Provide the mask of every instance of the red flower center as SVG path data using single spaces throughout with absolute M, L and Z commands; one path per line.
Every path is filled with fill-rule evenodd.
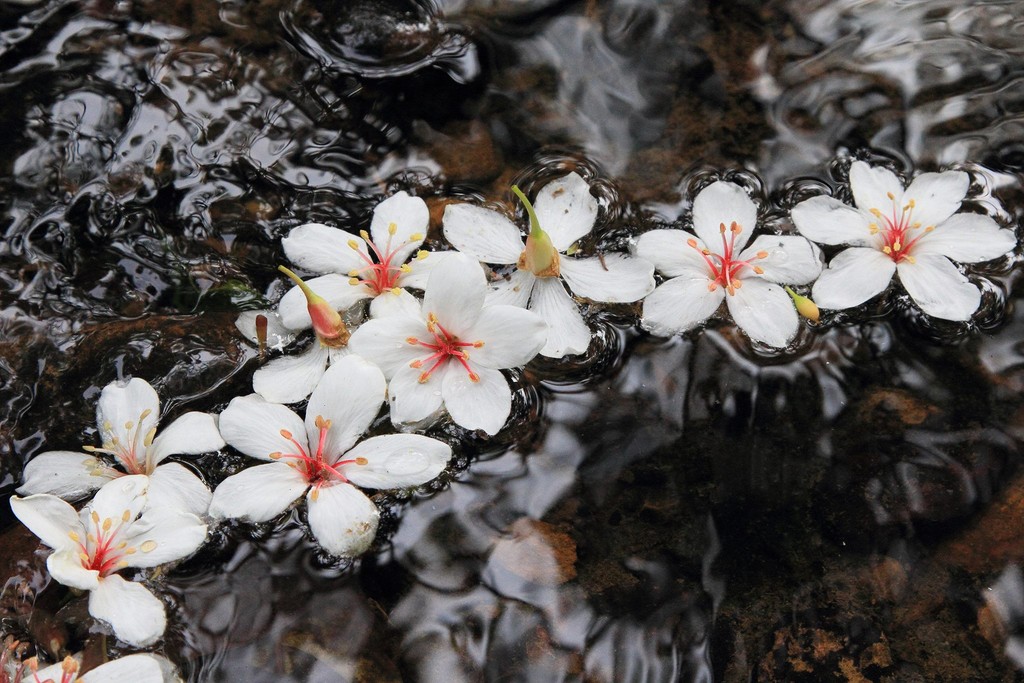
M 460 364 L 468 374 L 469 379 L 473 382 L 478 382 L 480 378 L 471 368 L 469 362 L 468 348 L 480 348 L 484 345 L 483 341 L 466 342 L 461 340 L 442 326 L 434 314 L 430 313 L 427 318 L 427 332 L 432 335 L 432 339 L 426 341 L 413 337 L 406 338 L 407 343 L 424 347 L 434 353 L 425 358 L 412 361 L 409 366 L 418 369 L 428 364 L 430 366 L 420 374 L 418 382 L 423 383 L 428 381 L 433 372 L 450 360 L 454 360 Z
M 736 259 L 734 254 L 736 239 L 743 229 L 734 220 L 729 230 L 729 239 L 726 238 L 726 227 L 724 223 L 720 223 L 720 229 L 722 244 L 722 254 L 716 254 L 706 247 L 701 249 L 696 239 L 690 238 L 687 242 L 690 247 L 698 251 L 703 258 L 709 270 L 710 280 L 708 284 L 708 290 L 713 292 L 719 286 L 723 286 L 730 295 L 734 295 L 736 290 L 743 284 L 736 274 L 744 267 L 751 268 L 756 274 L 763 274 L 763 269 L 750 262 L 754 260 L 767 258 L 768 252 L 759 250 L 753 259 L 745 260 Z
M 914 264 L 915 260 L 910 254 L 912 247 L 925 235 L 934 230 L 934 226 L 924 227 L 922 231 L 914 235 L 912 231 L 921 230 L 922 224 L 913 220 L 913 211 L 915 207 L 915 202 L 912 198 L 908 203 L 900 207 L 895 200 L 894 194 L 890 192 L 886 194 L 892 203 L 889 214 L 883 214 L 878 208 L 872 208 L 868 211 L 881 222 L 881 227 L 878 222 L 869 224 L 869 231 L 873 236 L 881 233 L 883 242 L 881 249 L 887 255 L 896 263 L 904 261 Z

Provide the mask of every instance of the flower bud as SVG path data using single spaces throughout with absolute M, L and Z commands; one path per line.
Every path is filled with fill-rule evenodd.
M 793 300 L 797 311 L 800 315 L 814 323 L 819 322 L 820 316 L 820 311 L 817 305 L 809 298 L 797 294 L 789 287 L 784 288 Z
M 301 289 L 307 300 L 307 307 L 312 323 L 313 329 L 322 343 L 327 346 L 338 347 L 346 345 L 350 335 L 340 315 L 328 301 L 317 294 L 293 272 L 284 266 L 279 266 L 278 270 L 290 278 Z

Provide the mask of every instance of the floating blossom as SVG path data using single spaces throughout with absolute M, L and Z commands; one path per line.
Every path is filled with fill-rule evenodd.
M 933 317 L 957 321 L 968 321 L 980 304 L 980 290 L 965 277 L 952 262 L 977 263 L 1001 257 L 1017 245 L 1013 231 L 1001 229 L 989 215 L 957 213 L 970 185 L 969 174 L 958 171 L 920 174 L 905 190 L 896 175 L 887 169 L 857 161 L 852 164 L 849 176 L 856 209 L 830 197 L 817 196 L 795 205 L 791 216 L 798 230 L 809 239 L 825 245 L 851 245 L 834 257 L 813 287 L 812 297 L 822 308 L 839 309 L 855 307 L 885 290 L 896 272 L 904 288 L 922 311 Z
M 392 420 L 396 425 L 424 420 L 444 407 L 456 424 L 468 429 L 481 429 L 492 436 L 501 429 L 511 412 L 511 389 L 500 370 L 524 365 L 534 357 L 545 343 L 547 326 L 538 315 L 519 307 L 507 305 L 484 305 L 487 290 L 486 277 L 479 263 L 459 253 L 438 265 L 429 276 L 422 305 L 415 303 L 394 314 L 366 322 L 354 334 L 351 342 L 353 350 L 377 364 L 388 378 Z
M 713 314 L 724 300 L 733 319 L 751 338 L 775 347 L 785 347 L 798 331 L 799 321 L 793 300 L 779 284 L 809 284 L 821 273 L 821 260 L 817 249 L 806 239 L 795 236 L 761 235 L 748 245 L 756 220 L 757 207 L 738 185 L 718 180 L 702 190 L 693 202 L 693 222 L 695 234 L 677 230 L 656 230 L 643 234 L 638 241 L 636 253 L 652 262 L 660 273 L 669 278 L 644 300 L 641 326 L 653 333 L 666 336 L 692 329 Z
M 205 515 L 211 496 L 210 491 L 198 477 L 179 463 L 162 463 L 170 455 L 195 455 L 218 450 L 224 446 L 214 416 L 198 412 L 187 412 L 157 434 L 160 406 L 158 394 L 146 380 L 133 378 L 127 382 L 113 382 L 103 388 L 97 407 L 97 422 L 102 446 L 83 446 L 84 454 L 68 451 L 50 451 L 39 454 L 26 465 L 23 484 L 17 492 L 22 495 L 48 493 L 73 501 L 82 498 L 111 480 L 128 475 L 145 475 L 150 478 L 148 500 L 154 506 L 166 506 L 200 515 Z
M 130 655 L 113 660 L 96 667 L 85 673 L 79 674 L 80 664 L 76 657 L 68 656 L 63 661 L 36 671 L 35 657 L 26 662 L 32 671 L 31 677 L 20 679 L 27 683 L 124 683 L 128 680 L 132 683 L 176 683 L 180 681 L 172 664 L 161 656 L 145 653 Z
M 183 558 L 193 553 L 206 539 L 207 527 L 196 515 L 165 507 L 147 506 L 147 489 L 153 478 L 140 475 L 129 475 L 106 483 L 80 513 L 59 497 L 47 494 L 11 498 L 11 508 L 22 523 L 55 551 L 45 561 L 50 574 L 58 583 L 89 592 L 89 611 L 92 616 L 109 624 L 118 638 L 134 646 L 146 646 L 157 640 L 164 633 L 166 618 L 163 603 L 141 584 L 126 580 L 116 573 L 126 567 L 145 568 L 154 567 Z
M 383 489 L 417 486 L 433 479 L 443 470 L 451 456 L 451 447 L 437 440 L 420 435 L 384 435 L 357 442 L 375 419 L 385 399 L 386 383 L 380 370 L 356 355 L 349 355 L 330 367 L 310 397 L 305 421 L 283 405 L 268 402 L 258 395 L 234 398 L 220 417 L 221 430 L 228 444 L 251 457 L 270 461 L 226 478 L 215 490 L 209 513 L 215 517 L 264 522 L 276 517 L 305 494 L 310 529 L 321 546 L 334 555 L 349 557 L 365 552 L 374 539 L 380 515 L 374 503 L 356 487 Z
M 570 293 L 593 301 L 619 303 L 638 301 L 654 289 L 653 266 L 646 261 L 619 253 L 604 254 L 601 258 L 575 258 L 567 254 L 573 244 L 591 232 L 597 219 L 598 205 L 586 181 L 576 173 L 571 173 L 543 186 L 536 200 L 536 209 L 514 188 L 530 214 L 531 228 L 525 242 L 514 224 L 499 212 L 468 204 L 452 204 L 446 207 L 443 221 L 445 237 L 459 250 L 487 264 L 516 264 L 517 268 L 507 280 L 493 283 L 486 302 L 527 307 L 539 315 L 548 325 L 548 337 L 540 354 L 557 358 L 586 352 L 591 340 L 591 333 Z

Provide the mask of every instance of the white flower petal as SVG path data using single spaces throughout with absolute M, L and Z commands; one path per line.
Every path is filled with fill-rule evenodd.
M 708 266 L 700 251 L 707 246 L 689 232 L 679 230 L 659 229 L 646 232 L 637 239 L 636 255 L 652 263 L 658 272 L 667 277 L 690 276 L 705 276 L 708 272 Z M 687 240 L 695 240 L 696 247 L 690 246 Z
M 847 244 L 857 246 L 870 246 L 871 236 L 869 226 L 870 222 L 863 213 L 831 197 L 817 196 L 797 204 L 791 211 L 791 218 L 798 231 L 805 237 L 820 244 L 833 245 Z
M 146 653 L 139 653 L 126 656 L 103 664 L 78 677 L 78 683 L 169 683 L 180 680 L 175 674 L 173 665 L 162 657 Z M 40 675 L 40 680 L 47 680 Z M 54 680 L 61 680 L 56 675 Z
M 305 492 L 309 483 L 304 474 L 282 461 L 251 467 L 227 478 L 215 489 L 209 511 L 211 517 L 222 519 L 227 518 L 242 519 L 253 522 L 265 522 L 278 516 Z
M 256 329 L 256 318 L 261 315 L 267 318 L 267 333 L 266 343 L 268 348 L 274 350 L 282 350 L 294 341 L 296 336 L 294 332 L 285 326 L 276 310 L 255 310 L 242 312 L 236 320 L 235 324 L 237 329 L 254 344 L 258 343 L 258 337 Z
M 969 189 L 970 181 L 968 174 L 961 171 L 948 171 L 940 173 L 923 173 L 914 179 L 904 193 L 902 204 L 906 205 L 912 200 L 915 205 L 910 219 L 914 222 L 919 222 L 924 226 L 936 226 L 952 216 L 958 210 Z
M 362 283 L 354 285 L 350 284 L 348 275 L 329 274 L 307 280 L 306 283 L 314 293 L 328 301 L 333 308 L 340 312 L 345 311 L 361 300 L 371 296 L 371 290 Z M 313 326 L 308 310 L 307 299 L 299 287 L 295 285 L 282 298 L 279 304 L 278 312 L 285 326 L 294 330 L 303 330 Z
M 422 308 L 424 316 L 435 315 L 439 323 L 450 333 L 456 336 L 460 336 L 472 327 L 480 315 L 486 294 L 486 277 L 479 263 L 464 255 L 453 255 L 432 270 L 425 289 Z
M 473 430 L 480 429 L 492 436 L 500 430 L 507 420 L 511 410 L 511 390 L 505 377 L 500 371 L 484 367 L 473 367 L 479 377 L 478 381 L 471 381 L 468 374 L 460 369 L 452 369 L 444 379 L 442 390 L 445 407 L 454 422 L 466 429 Z
M 357 486 L 374 489 L 390 489 L 421 485 L 436 478 L 445 468 L 452 455 L 451 447 L 439 440 L 416 434 L 389 434 L 368 439 L 358 444 L 344 456 L 347 461 L 363 458 L 367 464 L 350 463 L 341 466 L 341 470 L 347 479 Z
M 567 355 L 584 353 L 589 347 L 592 335 L 591 330 L 582 318 L 578 305 L 571 297 L 560 280 L 556 278 L 537 278 L 530 304 L 530 310 L 538 314 L 548 324 L 547 339 L 539 354 L 549 357 L 561 358 Z
M 537 313 L 516 306 L 490 305 L 484 308 L 480 318 L 465 341 L 483 341 L 481 348 L 466 348 L 470 361 L 474 367 L 478 364 L 497 369 L 516 367 L 524 365 L 534 358 L 546 342 L 548 325 Z
M 374 210 L 370 231 L 371 237 L 378 249 L 385 250 L 390 236 L 390 244 L 395 253 L 391 262 L 397 265 L 405 262 L 423 242 L 429 226 L 429 211 L 423 199 L 411 196 L 403 190 L 383 200 Z M 394 236 L 389 234 L 389 227 L 393 223 L 396 229 Z M 413 235 L 417 235 L 418 239 L 411 239 Z
M 443 252 L 422 252 L 427 254 L 421 258 L 413 258 L 408 264 L 410 271 L 400 275 L 397 282 L 400 287 L 422 290 L 425 288 L 430 272 L 439 264 L 456 253 L 451 251 Z
M 253 390 L 267 400 L 276 403 L 296 403 L 306 399 L 323 376 L 328 364 L 329 350 L 317 339 L 313 339 L 309 347 L 298 355 L 289 355 L 273 359 L 255 371 L 253 378 Z
M 128 475 L 113 480 L 102 487 L 84 509 L 79 514 L 81 520 L 91 512 L 95 512 L 101 519 L 119 520 L 127 512 L 130 520 L 136 518 L 146 504 L 149 484 L 149 477 L 145 475 Z
M 216 451 L 224 447 L 225 443 L 219 431 L 215 416 L 207 413 L 189 412 L 182 415 L 168 426 L 160 431 L 146 452 L 146 460 L 150 468 L 155 466 L 170 455 L 196 455 Z
M 374 502 L 353 486 L 342 483 L 312 489 L 307 496 L 308 522 L 311 530 L 320 545 L 331 554 L 341 557 L 355 557 L 366 551 L 373 542 L 379 521 L 379 512 Z
M 234 398 L 220 416 L 219 425 L 222 436 L 228 444 L 245 454 L 258 459 L 268 460 L 271 453 L 279 452 L 290 453 L 294 452 L 295 446 L 281 434 L 282 429 L 288 431 L 304 450 L 308 452 L 304 424 L 301 418 L 285 406 L 267 401 L 259 395 L 253 394 Z
M 77 548 L 57 551 L 48 556 L 46 562 L 48 571 L 53 579 L 63 585 L 82 590 L 93 590 L 98 586 L 99 578 L 99 571 L 92 569 L 86 569 L 83 565 L 80 555 L 81 551 Z
M 203 516 L 207 513 L 212 494 L 206 485 L 195 474 L 179 463 L 165 463 L 155 469 L 150 476 L 147 505 L 150 509 L 164 507 Z
M 497 305 L 509 305 L 526 308 L 531 296 L 535 282 L 537 278 L 531 271 L 515 269 L 507 278 L 502 278 L 488 282 L 488 290 L 485 300 L 486 306 Z
M 92 616 L 110 624 L 119 639 L 138 648 L 150 645 L 162 636 L 166 627 L 166 616 L 163 603 L 145 587 L 138 583 L 127 581 L 117 575 L 111 575 L 101 579 L 98 586 L 89 593 L 89 611 Z
M 932 231 L 924 234 L 911 249 L 913 256 L 929 254 L 938 254 L 962 263 L 974 263 L 986 261 L 1001 257 L 1014 248 L 1018 244 L 1013 230 L 1002 229 L 990 216 L 962 213 L 953 216 L 939 225 Z M 911 231 L 911 235 L 916 238 L 915 231 Z
M 124 560 L 128 566 L 144 568 L 157 566 L 184 558 L 194 553 L 206 541 L 207 527 L 196 515 L 167 507 L 153 507 L 148 508 L 143 514 L 127 531 L 125 538 L 129 546 L 135 548 L 136 552 L 126 555 Z
M 860 305 L 885 290 L 888 286 L 895 271 L 895 264 L 888 256 L 873 248 L 854 247 L 842 251 L 834 257 L 813 286 L 811 297 L 819 307 L 830 309 L 845 309 Z
M 316 274 L 338 273 L 346 276 L 351 270 L 362 267 L 366 263 L 356 251 L 349 246 L 349 242 L 354 240 L 363 254 L 367 254 L 365 242 L 360 238 L 342 230 L 317 223 L 309 223 L 292 229 L 286 237 L 282 239 L 282 246 L 288 259 L 300 268 Z
M 26 465 L 23 476 L 24 482 L 16 491 L 22 495 L 45 493 L 52 494 L 71 501 L 82 498 L 120 474 L 94 455 L 67 451 L 49 451 L 37 455 Z
M 794 338 L 799 326 L 799 319 L 791 297 L 778 285 L 755 278 L 743 279 L 740 287 L 734 290 L 736 294 L 726 296 L 726 302 L 732 318 L 743 331 L 753 339 L 778 348 L 784 347 Z
M 736 237 L 733 246 L 734 253 L 738 253 L 746 245 L 756 225 L 757 208 L 744 189 L 734 183 L 723 181 L 716 181 L 699 192 L 694 200 L 692 213 L 695 232 L 714 253 L 722 253 L 722 241 L 721 224 L 725 226 L 725 240 L 732 240 L 731 225 L 735 221 L 742 230 Z
M 819 276 L 822 270 L 822 258 L 819 249 L 802 236 L 761 235 L 737 257 L 742 261 L 749 261 L 752 266 L 760 267 L 764 272 L 761 277 L 770 282 L 799 285 L 811 283 Z M 750 269 L 742 269 L 740 276 L 748 279 L 753 275 Z M 757 258 L 758 253 L 767 253 L 766 258 Z
M 386 378 L 390 378 L 400 369 L 406 366 L 415 359 L 424 355 L 424 348 L 407 342 L 409 338 L 429 340 L 433 339 L 422 320 L 408 316 L 403 313 L 374 319 L 365 322 L 353 333 L 348 346 L 352 352 L 376 364 L 383 372 Z
M 419 377 L 428 367 L 418 369 L 404 366 L 395 373 L 388 387 L 392 423 L 396 425 L 420 421 L 434 414 L 442 404 L 442 386 L 444 378 L 448 371 L 447 363 L 435 369 L 426 382 L 419 382 Z
M 653 293 L 644 300 L 641 326 L 653 334 L 660 336 L 671 336 L 691 329 L 703 322 L 718 309 L 724 296 L 724 289 L 717 286 L 713 292 L 708 289 L 710 279 L 706 276 L 699 277 L 679 277 L 671 279 L 658 286 Z
M 48 494 L 37 494 L 22 498 L 15 496 L 10 499 L 10 506 L 16 517 L 33 533 L 41 539 L 43 543 L 56 550 L 77 549 L 77 544 L 68 536 L 71 531 L 80 531 L 79 513 L 69 504 L 58 497 Z
M 116 438 L 122 447 L 135 444 L 138 453 L 143 450 L 143 440 L 148 432 L 157 425 L 160 417 L 160 403 L 156 392 L 149 383 L 139 378 L 133 378 L 126 382 L 112 382 L 104 387 L 97 405 L 97 422 L 102 442 L 106 443 Z M 145 413 L 145 419 L 139 419 Z
M 937 318 L 956 321 L 965 321 L 970 319 L 980 304 L 981 295 L 979 289 L 973 284 L 945 257 L 937 254 L 927 254 L 916 258 L 914 263 L 905 260 L 896 265 L 900 280 L 906 290 L 923 312 Z
M 493 210 L 465 203 L 446 205 L 443 220 L 443 230 L 445 237 L 457 250 L 466 254 L 479 261 L 494 264 L 511 264 L 517 262 L 525 247 L 520 231 L 507 217 Z
M 322 417 L 331 423 L 324 443 L 323 452 L 328 459 L 336 458 L 351 447 L 368 428 L 382 408 L 386 395 L 386 382 L 384 376 L 379 368 L 358 355 L 350 355 L 341 359 L 330 367 L 312 394 L 306 410 L 305 425 L 310 445 L 317 444 L 320 438 L 320 429 L 316 426 L 317 418 Z
M 577 258 L 565 257 L 561 259 L 561 276 L 575 295 L 595 301 L 615 303 L 625 303 L 637 301 L 655 290 L 654 265 L 644 259 L 617 253 L 609 253 L 600 258 Z
M 897 176 L 891 171 L 883 167 L 874 167 L 862 161 L 855 161 L 851 166 L 849 175 L 850 185 L 857 208 L 865 212 L 875 207 L 886 215 L 890 214 L 894 203 L 901 206 L 903 193 L 903 185 Z M 888 198 L 890 193 L 894 199 Z
M 565 252 L 572 244 L 592 231 L 597 218 L 599 206 L 597 199 L 591 194 L 589 185 L 578 173 L 572 172 L 547 184 L 540 190 L 533 204 L 541 227 L 548 234 L 554 247 L 561 252 Z
M 420 311 L 420 302 L 405 289 L 399 288 L 397 293 L 392 290 L 385 291 L 375 296 L 370 303 L 370 318 L 380 318 L 395 315 L 418 316 Z

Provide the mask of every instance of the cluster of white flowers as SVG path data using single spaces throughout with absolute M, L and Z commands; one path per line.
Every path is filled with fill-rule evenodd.
M 921 311 L 942 319 L 968 321 L 980 305 L 980 292 L 952 262 L 973 263 L 1000 257 L 1016 246 L 1016 236 L 985 215 L 957 213 L 969 187 L 967 173 L 922 174 L 905 190 L 893 172 L 858 161 L 849 170 L 855 208 L 823 195 L 804 201 L 791 210 L 797 235 L 758 231 L 758 208 L 741 186 L 715 181 L 695 195 L 691 229 L 656 229 L 639 236 L 631 253 L 588 253 L 600 206 L 585 178 L 573 172 L 543 186 L 534 203 L 513 186 L 530 222 L 523 230 L 501 212 L 467 203 L 448 203 L 443 216 L 443 236 L 456 249 L 432 253 L 420 250 L 430 226 L 425 201 L 400 191 L 377 206 L 369 230 L 356 235 L 317 223 L 295 227 L 281 244 L 293 266 L 315 276 L 306 281 L 283 265 L 280 270 L 296 284 L 273 310 L 244 313 L 236 324 L 247 336 L 282 352 L 310 328 L 315 338 L 306 351 L 273 359 L 254 373 L 253 394 L 234 398 L 219 416 L 188 412 L 159 432 L 160 402 L 152 386 L 138 378 L 104 387 L 96 410 L 100 445 L 43 453 L 29 461 L 12 510 L 52 551 L 46 567 L 57 582 L 89 593 L 89 611 L 129 645 L 146 647 L 163 636 L 166 620 L 163 604 L 144 584 L 121 577 L 121 570 L 154 568 L 190 556 L 205 542 L 208 525 L 223 519 L 270 522 L 304 499 L 309 530 L 323 549 L 336 556 L 355 557 L 372 546 L 381 513 L 363 491 L 409 488 L 428 483 L 442 473 L 453 455 L 450 444 L 412 431 L 428 428 L 445 415 L 462 428 L 496 435 L 510 419 L 514 396 L 505 371 L 525 366 L 538 354 L 554 359 L 587 352 L 593 336 L 580 303 L 642 304 L 641 327 L 665 337 L 695 329 L 725 305 L 733 321 L 752 339 L 775 348 L 790 345 L 800 327 L 799 313 L 813 318 L 817 307 L 788 286 L 806 287 L 821 307 L 838 310 L 858 305 L 886 290 L 894 273 Z M 173 680 L 173 669 L 163 658 L 139 654 L 108 663 L 80 677 L 74 657 L 35 674 L 57 680 Z M 226 478 L 212 492 L 196 473 L 167 456 L 212 453 L 227 446 L 263 462 Z M 398 432 L 361 439 L 385 406 Z M 823 253 L 815 243 L 845 246 L 823 270 Z M 304 418 L 285 406 L 307 400 Z M 69 504 L 94 495 L 79 512 Z

